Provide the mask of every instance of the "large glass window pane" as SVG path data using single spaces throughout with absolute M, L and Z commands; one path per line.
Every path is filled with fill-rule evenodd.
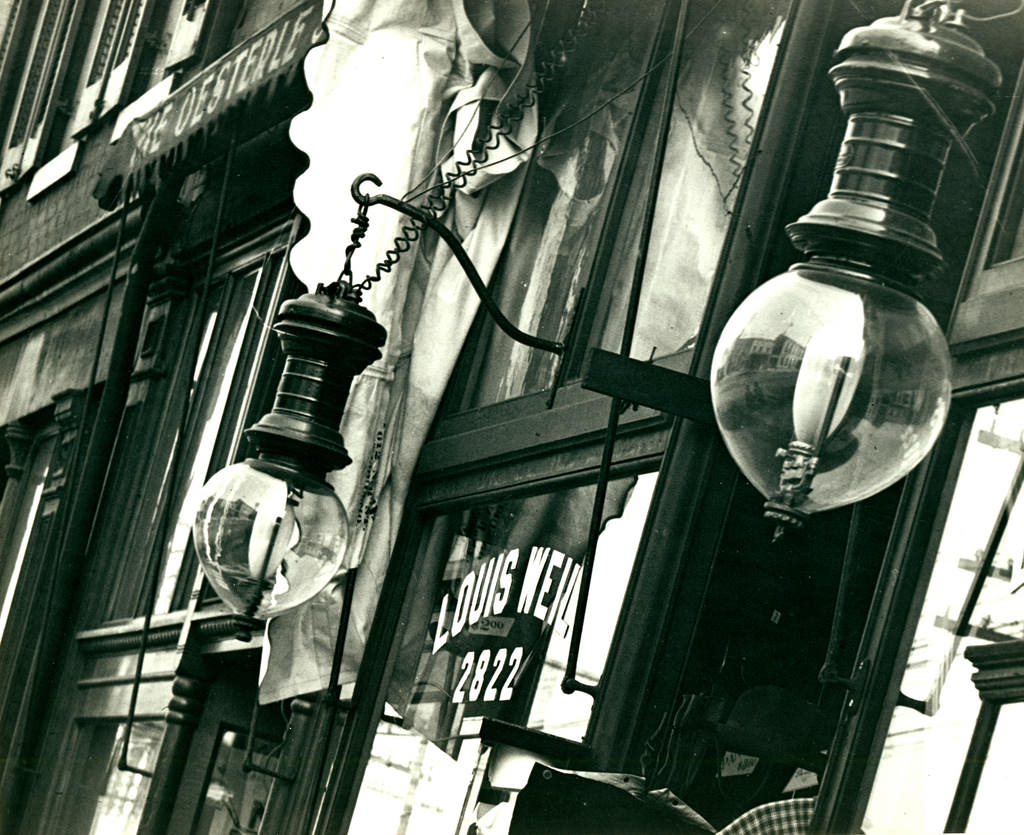
M 60 831 L 69 835 L 131 835 L 137 831 L 151 779 L 140 774 L 117 769 L 124 741 L 125 723 L 97 722 L 80 724 L 72 763 L 68 764 L 67 776 L 68 782 L 61 791 L 65 803 Z M 137 768 L 151 770 L 155 765 L 165 724 L 160 719 L 133 722 L 127 760 Z
M 752 143 L 783 30 L 787 3 L 771 0 L 752 3 L 741 0 L 690 3 L 679 75 L 676 79 L 669 132 L 652 225 L 637 322 L 629 355 L 642 360 L 663 358 L 689 349 L 697 336 Z M 647 193 L 654 185 L 646 178 L 637 178 L 626 205 L 602 297 L 604 308 L 594 329 L 602 347 L 619 351 Z M 655 130 L 648 130 L 640 163 L 641 171 L 651 168 Z
M 1024 737 L 1024 703 L 1012 703 L 1001 707 L 993 736 L 966 830 L 981 835 L 994 835 L 1015 833 L 1020 827 L 1020 819 L 1014 812 L 1014 800 L 1019 789 L 1019 776 L 1020 742 Z
M 940 541 L 936 561 L 901 687 L 905 705 L 895 709 L 863 827 L 867 833 L 910 832 L 939 832 L 943 830 L 981 702 L 971 678 L 976 669 L 963 655 L 967 646 L 1024 638 L 1020 591 L 1024 582 L 1024 502 L 1020 498 L 1024 477 L 1024 399 L 978 409 Z M 989 832 L 982 821 L 1011 820 L 1014 813 L 1012 794 L 987 793 L 984 814 L 972 815 L 970 831 Z M 1015 770 L 1015 761 L 996 763 L 991 760 L 999 749 L 994 744 L 986 770 Z M 980 792 L 974 808 L 980 812 L 983 796 Z M 997 727 L 996 738 L 1010 730 Z
M 21 494 L 17 497 L 11 496 L 7 507 L 16 507 L 16 515 L 10 524 L 8 541 L 2 544 L 5 550 L 0 556 L 0 595 L 0 642 L 4 633 L 12 608 L 39 510 L 55 442 L 55 436 L 48 436 L 37 441 L 32 454 L 30 466 L 17 482 L 9 482 L 9 489 L 18 489 Z
M 617 178 L 632 173 L 620 170 L 637 113 L 642 78 L 650 67 L 662 6 L 661 2 L 625 9 L 621 3 L 601 4 L 582 48 L 566 56 L 569 65 L 560 84 L 548 86 L 538 99 L 543 142 L 535 149 L 517 212 L 492 288 L 502 309 L 521 329 L 554 338 L 564 336 L 589 278 L 601 232 L 608 215 Z M 552 357 L 517 344 L 488 323 L 473 357 L 470 388 L 462 408 L 489 404 L 545 388 L 551 381 L 556 361 Z M 560 32 L 570 21 L 540 19 L 542 44 L 554 44 Z
M 158 613 L 169 611 L 173 602 L 175 588 L 183 565 L 199 494 L 206 480 L 231 392 L 237 387 L 240 360 L 260 287 L 258 277 L 235 278 L 226 288 L 222 311 L 211 313 L 207 321 L 191 383 L 192 415 L 190 422 L 192 429 L 191 447 L 185 452 L 186 460 L 178 465 L 182 473 L 187 473 L 187 485 L 168 544 L 162 579 L 154 611 Z M 168 474 L 173 468 L 174 450 L 168 465 Z
M 420 735 L 386 723 L 381 723 L 375 738 L 350 828 L 350 832 L 375 832 L 399 835 L 439 835 L 466 831 L 461 825 L 470 801 L 474 778 L 481 774 L 486 761 L 479 742 L 474 740 L 462 746 L 457 758 L 453 759 Z
M 664 72 L 669 58 L 666 40 L 656 49 L 661 3 L 637 5 L 603 4 L 585 48 L 571 55 L 566 79 L 540 97 L 543 141 L 535 151 L 511 233 L 492 285 L 502 309 L 524 330 L 553 338 L 567 338 L 571 326 L 578 337 L 618 351 L 651 178 L 660 114 L 666 98 L 661 89 L 645 105 L 640 95 L 645 74 Z M 687 348 L 699 327 L 778 48 L 788 4 L 779 0 L 750 3 L 739 0 L 699 0 L 686 4 L 687 29 L 680 72 L 675 84 L 667 151 L 660 181 L 632 355 L 644 359 L 673 355 Z M 517 344 L 485 322 L 479 344 L 462 373 L 468 387 L 455 408 L 473 408 L 547 389 L 554 381 L 556 358 Z M 599 249 L 601 241 L 612 249 L 607 259 Z

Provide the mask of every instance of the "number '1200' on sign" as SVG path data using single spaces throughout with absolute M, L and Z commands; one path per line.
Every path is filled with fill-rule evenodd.
M 452 697 L 453 703 L 507 701 L 513 697 L 513 686 L 521 665 L 523 656 L 523 646 L 517 646 L 509 650 L 503 646 L 492 653 L 492 649 L 483 649 L 478 654 L 472 650 L 463 657 L 461 664 L 461 674 Z

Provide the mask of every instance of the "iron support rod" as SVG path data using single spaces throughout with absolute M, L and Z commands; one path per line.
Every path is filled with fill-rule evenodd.
M 424 224 L 437 233 L 452 251 L 486 310 L 501 330 L 519 343 L 560 356 L 565 352 L 565 345 L 561 342 L 547 339 L 526 333 L 515 326 L 502 312 L 493 298 L 471 259 L 456 235 L 432 214 L 420 208 L 387 194 L 366 195 L 361 190 L 362 184 L 368 181 L 380 186 L 382 181 L 373 174 L 365 173 L 356 178 L 351 187 L 352 196 L 362 206 L 383 205 L 407 215 Z

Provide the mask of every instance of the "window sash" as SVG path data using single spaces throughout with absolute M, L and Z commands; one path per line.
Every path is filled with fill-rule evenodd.
M 630 355 L 643 361 L 656 358 L 679 369 L 688 367 L 737 200 L 788 13 L 782 2 L 754 9 L 737 2 L 712 5 L 694 0 L 684 7 L 687 28 L 678 78 L 666 78 L 668 38 L 653 25 L 638 26 L 627 34 L 646 48 L 622 50 L 604 41 L 600 30 L 587 42 L 593 55 L 607 49 L 614 58 L 569 71 L 561 86 L 570 93 L 539 105 L 551 113 L 540 133 L 552 137 L 536 149 L 503 255 L 491 286 L 500 307 L 522 330 L 572 341 L 561 379 L 556 379 L 557 360 L 514 343 L 482 316 L 471 336 L 477 342 L 458 365 L 444 412 L 448 416 L 526 396 L 579 376 L 585 349 L 591 344 L 618 351 L 641 242 L 647 247 L 638 321 Z M 667 98 L 672 110 L 665 163 L 654 173 L 655 147 Z M 643 235 L 647 199 L 654 185 L 657 176 L 659 188 L 649 241 Z M 641 94 L 638 82 L 648 71 L 657 80 L 658 67 L 664 76 Z M 665 96 L 668 83 L 674 84 L 674 95 Z
M 15 515 L 6 540 L 1 544 L 5 550 L 0 578 L 0 641 L 2 641 L 18 593 L 19 581 L 29 553 L 29 547 L 35 526 L 41 512 L 43 494 L 55 445 L 56 434 L 47 431 L 36 439 L 29 454 L 29 461 L 20 480 L 8 482 L 8 490 L 17 490 L 21 501 L 12 509 Z M 6 506 L 11 507 L 13 501 Z
M 5 48 L 11 52 L 3 72 L 10 82 L 13 92 L 0 150 L 0 187 L 16 181 L 39 161 L 40 151 L 45 148 L 56 115 L 57 95 L 69 70 L 73 52 L 71 35 L 78 25 L 84 4 L 74 0 L 49 0 L 43 4 L 20 3 L 5 38 Z M 18 39 L 28 37 L 28 48 L 23 52 L 17 48 Z
M 282 297 L 295 294 L 297 282 L 287 273 L 283 249 L 275 245 L 269 256 L 250 251 L 225 266 L 211 288 L 205 311 L 198 310 L 198 288 L 157 319 L 164 322 L 149 356 L 135 367 L 140 388 L 123 427 L 114 471 L 120 476 L 110 484 L 109 509 L 98 524 L 95 547 L 110 553 L 135 553 L 140 559 L 110 562 L 105 587 L 110 589 L 105 605 L 96 611 L 96 623 L 140 614 L 146 606 L 143 574 L 150 559 L 159 559 L 160 582 L 156 612 L 175 611 L 186 603 L 197 563 L 190 544 L 191 504 L 210 473 L 234 461 L 245 448 L 242 431 L 255 420 L 253 411 L 262 412 L 274 390 L 269 381 L 280 353 L 275 336 L 264 324 L 272 319 Z M 198 357 L 199 368 L 192 367 L 192 356 L 174 373 L 175 355 L 198 336 L 206 345 Z M 183 398 L 190 400 L 184 440 L 178 437 Z M 164 518 L 164 541 L 154 540 Z M 142 458 L 137 453 L 140 443 L 152 451 Z M 175 484 L 167 484 L 173 472 Z
M 193 59 L 197 56 L 204 32 L 210 6 L 213 0 L 200 0 L 196 2 L 185 0 L 182 8 L 176 19 L 165 62 L 165 69 L 169 71 Z
M 142 37 L 152 4 L 144 0 L 101 0 L 91 33 L 76 100 L 77 104 L 71 118 L 70 133 L 75 135 L 122 103 L 130 89 L 132 72 L 137 64 L 142 44 Z
M 948 339 L 955 354 L 959 345 L 966 349 L 982 340 L 990 340 L 1012 334 L 1019 336 L 1020 323 L 1018 314 L 1024 290 L 1024 216 L 1018 192 L 1024 179 L 1024 103 L 1020 100 L 1024 89 L 1024 64 L 1022 64 L 1015 86 L 998 151 L 992 168 L 993 174 L 982 209 L 960 296 L 953 317 Z

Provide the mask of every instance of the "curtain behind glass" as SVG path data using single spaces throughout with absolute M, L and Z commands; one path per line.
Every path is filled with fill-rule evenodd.
M 562 85 L 548 93 L 541 135 L 552 138 L 538 148 L 495 282 L 499 305 L 522 330 L 565 340 L 571 325 L 581 326 L 591 342 L 618 351 L 645 206 L 651 186 L 651 169 L 664 91 L 659 91 L 650 114 L 638 113 L 642 76 L 665 68 L 668 52 L 654 50 L 661 5 L 644 3 L 643 7 L 609 8 L 582 52 L 568 57 L 573 63 Z M 672 109 L 670 132 L 651 236 L 638 324 L 631 354 L 643 360 L 677 354 L 696 336 L 746 162 L 782 31 L 786 3 L 769 0 L 753 3 L 730 0 L 718 3 L 689 3 L 686 35 Z M 487 322 L 477 351 L 464 372 L 469 385 L 454 409 L 474 408 L 547 389 L 554 381 L 556 359 L 513 342 Z M 606 275 L 591 275 L 603 224 L 617 228 Z M 628 193 L 619 218 L 609 218 L 616 179 Z M 633 142 L 643 142 L 636 165 L 620 171 L 632 130 Z

